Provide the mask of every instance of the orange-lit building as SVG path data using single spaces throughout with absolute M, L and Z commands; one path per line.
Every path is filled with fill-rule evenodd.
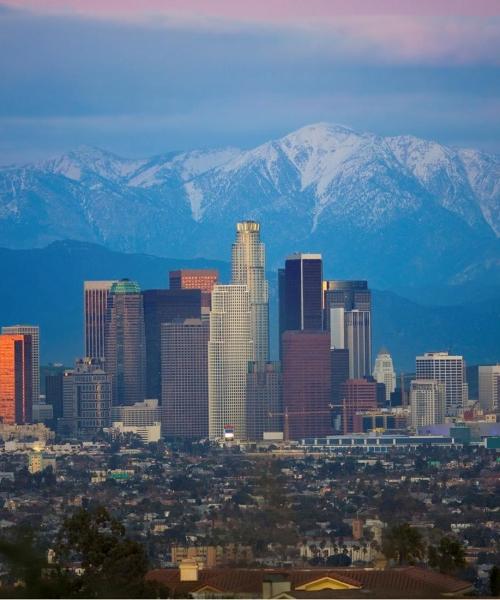
M 0 420 L 6 424 L 23 424 L 31 422 L 32 418 L 33 385 L 32 366 L 32 339 L 30 334 L 0 334 Z
M 210 300 L 212 291 L 218 280 L 218 271 L 215 269 L 180 269 L 182 270 L 170 271 L 169 276 L 169 286 L 171 290 L 186 289 L 200 289 L 202 292 L 202 307 L 210 308 L 211 304 Z

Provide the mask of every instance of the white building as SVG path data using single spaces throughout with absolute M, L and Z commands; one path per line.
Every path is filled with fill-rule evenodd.
M 439 381 L 433 380 L 418 379 L 411 382 L 410 393 L 410 406 L 411 424 L 413 428 L 423 426 L 440 424 L 444 422 L 446 407 L 446 402 L 445 385 Z
M 251 334 L 251 318 L 250 299 L 247 285 L 231 285 L 216 285 L 212 293 L 212 309 L 210 315 L 210 337 L 208 345 L 209 426 L 209 435 L 211 439 L 222 437 L 226 426 L 234 426 L 234 434 L 237 439 L 246 439 L 246 381 L 249 361 L 253 360 L 254 352 Z
M 487 366 L 479 366 L 479 401 L 481 408 L 485 411 L 498 411 L 500 407 L 500 364 Z
M 390 402 L 391 393 L 395 391 L 396 387 L 396 375 L 394 370 L 392 358 L 388 351 L 384 348 L 380 349 L 376 358 L 373 374 L 373 376 L 378 383 L 383 383 L 385 386 L 386 398 L 386 402 Z
M 39 327 L 31 325 L 15 325 L 11 326 L 2 326 L 2 334 L 25 335 L 30 335 L 32 343 L 32 394 L 33 404 L 39 403 L 40 393 L 40 364 L 39 341 L 40 337 L 39 332 Z
M 269 361 L 269 332 L 268 283 L 265 277 L 265 246 L 260 240 L 260 224 L 254 221 L 238 222 L 236 227 L 237 231 L 236 240 L 232 247 L 232 283 L 238 285 L 244 285 L 248 287 L 251 312 L 251 337 L 254 342 L 254 353 L 253 360 L 261 362 Z
M 467 406 L 468 398 L 468 387 L 465 381 L 465 362 L 462 356 L 454 355 L 449 355 L 448 352 L 430 352 L 416 358 L 416 379 L 435 380 L 445 384 L 446 406 L 446 414 L 450 416 L 457 415 L 459 411 Z

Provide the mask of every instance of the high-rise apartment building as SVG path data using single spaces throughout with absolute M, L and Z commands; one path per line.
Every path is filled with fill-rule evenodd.
M 247 415 L 246 381 L 248 366 L 254 355 L 253 342 L 251 335 L 251 313 L 249 292 L 247 285 L 215 285 L 212 295 L 212 309 L 210 315 L 210 334 L 208 348 L 209 419 L 209 435 L 211 439 L 223 436 L 225 427 L 233 427 L 236 439 L 245 439 L 247 435 L 246 419 Z
M 163 289 L 143 290 L 144 318 L 146 346 L 146 394 L 148 398 L 161 399 L 161 325 L 175 320 L 192 318 L 201 319 L 201 289 L 177 289 L 171 290 Z
M 290 439 L 300 439 L 305 437 L 329 435 L 333 433 L 331 423 L 331 362 L 329 336 L 327 332 L 311 330 L 285 331 L 283 335 L 283 404 L 286 422 L 284 424 Z
M 146 391 L 146 357 L 143 300 L 140 288 L 136 282 L 125 279 L 112 284 L 108 299 L 108 309 L 106 319 L 105 372 L 112 376 L 113 398 L 113 405 L 131 405 L 144 400 Z
M 462 356 L 454 355 L 449 355 L 448 352 L 430 352 L 416 358 L 416 379 L 422 379 L 439 381 L 445 385 L 446 405 L 446 414 L 451 416 L 456 415 L 459 411 L 465 407 L 468 399 L 468 389 L 465 379 L 465 362 Z
M 40 398 L 40 342 L 39 327 L 31 325 L 15 325 L 11 326 L 6 326 L 2 327 L 2 333 L 6 334 L 23 335 L 31 335 L 31 340 L 32 360 L 31 358 L 33 380 L 32 383 L 32 398 L 34 404 L 38 403 Z
M 478 372 L 479 384 L 479 405 L 486 411 L 494 411 L 498 412 L 500 408 L 500 364 L 497 365 L 479 366 Z
M 110 426 L 110 416 L 112 396 L 112 378 L 103 370 L 103 362 L 99 359 L 87 357 L 76 361 L 74 369 L 65 371 L 63 378 L 63 417 L 59 419 L 58 426 L 59 431 L 64 434 L 82 437 L 90 437 L 104 428 Z
M 331 280 L 323 282 L 324 296 L 324 311 L 325 329 L 330 331 L 332 349 L 349 349 L 349 375 L 351 379 L 363 378 L 371 375 L 371 292 L 366 281 L 352 281 Z
M 269 302 L 268 283 L 265 277 L 265 246 L 260 239 L 260 224 L 254 221 L 243 221 L 236 224 L 236 240 L 232 247 L 232 283 L 238 285 L 246 285 L 249 292 L 251 315 L 251 337 L 254 343 L 254 360 L 258 362 L 266 362 L 269 357 Z
M 30 334 L 9 334 L 5 333 L 0 335 L 0 420 L 7 425 L 31 423 L 32 419 L 32 406 L 33 402 L 32 389 L 33 382 L 32 363 L 32 339 Z
M 99 281 L 85 281 L 84 284 L 84 353 L 86 357 L 101 359 L 105 358 L 105 336 L 106 328 L 105 324 L 108 305 L 108 296 L 112 286 L 117 280 L 103 280 Z
M 214 269 L 182 269 L 169 272 L 169 286 L 171 290 L 188 289 L 197 289 L 201 290 L 201 299 L 202 309 L 210 309 L 211 303 L 211 295 L 213 288 L 218 283 L 218 271 Z
M 391 355 L 385 348 L 380 349 L 376 358 L 373 372 L 373 376 L 376 381 L 385 385 L 385 400 L 388 405 L 390 402 L 391 394 L 396 390 L 396 376 Z
M 251 362 L 248 367 L 247 382 L 247 435 L 249 440 L 262 440 L 265 432 L 283 432 L 282 379 L 280 362 Z
M 192 319 L 161 324 L 162 391 L 162 427 L 164 435 L 171 437 L 201 439 L 208 437 L 208 354 L 209 324 L 208 320 Z
M 342 386 L 343 414 L 343 434 L 353 433 L 355 429 L 355 415 L 370 410 L 375 410 L 377 407 L 377 386 L 376 382 L 363 379 L 348 379 Z
M 446 409 L 446 401 L 445 384 L 435 380 L 418 379 L 411 382 L 410 393 L 410 403 L 411 425 L 415 428 L 423 426 L 442 424 L 444 421 Z

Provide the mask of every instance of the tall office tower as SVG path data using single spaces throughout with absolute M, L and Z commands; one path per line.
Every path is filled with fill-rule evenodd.
M 371 375 L 371 292 L 366 281 L 349 281 L 331 280 L 323 282 L 324 293 L 325 321 L 325 328 L 330 331 L 332 348 L 345 348 L 349 350 L 349 374 L 351 379 L 363 378 Z
M 123 279 L 113 284 L 109 293 L 106 319 L 105 350 L 105 372 L 112 376 L 113 398 L 113 405 L 130 405 L 144 400 L 146 388 L 145 383 L 146 358 L 145 343 L 143 298 L 137 283 L 127 279 Z
M 285 305 L 285 268 L 278 268 L 278 314 L 279 340 L 279 358 L 281 362 L 283 357 L 282 348 L 282 334 L 284 333 L 285 329 L 286 312 Z
M 169 287 L 171 290 L 188 289 L 197 289 L 201 290 L 201 301 L 202 309 L 210 309 L 211 303 L 211 295 L 213 288 L 218 283 L 218 271 L 215 269 L 180 269 L 182 270 L 170 271 L 169 276 Z
M 200 319 L 188 319 L 161 324 L 162 402 L 162 428 L 165 436 L 200 439 L 208 437 L 208 355 L 209 321 Z
M 210 315 L 210 334 L 208 346 L 209 432 L 211 439 L 223 436 L 225 426 L 234 426 L 234 434 L 237 439 L 247 438 L 246 416 L 247 412 L 246 391 L 246 380 L 248 365 L 254 354 L 251 332 L 251 313 L 249 292 L 246 285 L 215 285 L 212 295 L 212 309 Z
M 9 334 L 5 333 L 0 335 L 0 420 L 6 424 L 24 424 L 32 421 L 32 406 L 33 402 L 32 389 L 33 382 L 32 361 L 32 339 L 30 334 Z
M 411 422 L 413 428 L 421 426 L 443 424 L 446 410 L 446 396 L 444 383 L 434 380 L 418 379 L 411 381 L 410 392 L 410 400 Z
M 500 408 L 500 364 L 495 365 L 485 366 L 479 366 L 478 373 L 479 371 L 479 401 L 481 408 L 486 411 L 498 411 Z
M 108 296 L 112 286 L 117 280 L 104 280 L 100 281 L 84 281 L 84 353 L 86 357 L 102 359 L 105 357 L 105 325 L 108 303 Z
M 23 335 L 31 335 L 31 340 L 32 358 L 31 358 L 33 381 L 32 382 L 32 397 L 33 403 L 38 403 L 40 398 L 40 363 L 39 340 L 40 339 L 38 326 L 24 325 L 15 325 L 13 326 L 6 326 L 2 327 L 2 333 L 6 334 Z
M 298 439 L 306 437 L 327 435 L 332 433 L 331 418 L 331 363 L 329 333 L 321 331 L 305 330 L 303 331 L 285 331 L 283 335 L 283 402 L 285 417 L 284 428 L 288 430 L 288 438 L 293 439 Z
M 465 407 L 467 402 L 468 390 L 465 380 L 465 362 L 462 356 L 454 355 L 449 355 L 448 352 L 430 352 L 416 358 L 416 379 L 437 380 L 445 385 L 446 403 L 446 414 L 450 416 L 456 415 L 459 411 Z
M 260 224 L 254 221 L 243 221 L 236 224 L 236 240 L 232 247 L 232 283 L 238 285 L 247 285 L 250 299 L 251 315 L 251 337 L 254 342 L 254 355 L 253 360 L 260 362 L 266 362 L 269 357 L 269 302 L 268 283 L 265 277 L 265 246 L 260 239 Z
M 173 290 L 161 289 L 143 291 L 144 317 L 146 345 L 146 394 L 148 398 L 161 399 L 161 324 L 171 322 L 177 319 L 201 318 L 201 289 L 177 289 Z
M 330 350 L 331 368 L 331 393 L 332 415 L 331 421 L 334 434 L 338 435 L 343 433 L 343 385 L 349 378 L 349 353 L 347 349 L 341 348 L 333 348 Z
M 247 435 L 249 440 L 262 440 L 265 432 L 283 432 L 282 378 L 280 362 L 250 362 L 248 366 L 247 383 Z
M 394 370 L 392 358 L 387 349 L 381 347 L 376 358 L 373 373 L 374 379 L 379 383 L 385 384 L 385 400 L 388 405 L 390 403 L 391 394 L 396 390 L 396 375 Z
M 343 408 L 343 430 L 344 434 L 354 433 L 354 418 L 357 413 L 364 412 L 368 410 L 373 410 L 377 408 L 377 386 L 376 382 L 363 379 L 348 379 L 342 386 Z
M 62 418 L 63 414 L 63 372 L 60 373 L 45 375 L 45 389 L 46 403 L 52 406 L 52 409 L 54 422 L 57 422 L 57 419 Z
M 76 360 L 74 369 L 65 371 L 63 378 L 63 416 L 58 422 L 58 429 L 62 434 L 89 437 L 110 425 L 110 416 L 112 397 L 112 377 L 104 371 L 102 360 L 88 357 Z

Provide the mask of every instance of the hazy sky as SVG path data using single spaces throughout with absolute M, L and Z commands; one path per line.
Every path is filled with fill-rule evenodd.
M 331 121 L 382 134 L 409 133 L 456 145 L 477 147 L 500 153 L 500 1 L 489 0 L 149 0 L 0 0 L 0 164 L 25 161 L 90 143 L 129 156 L 151 155 L 171 150 L 228 145 L 248 147 L 312 122 Z

